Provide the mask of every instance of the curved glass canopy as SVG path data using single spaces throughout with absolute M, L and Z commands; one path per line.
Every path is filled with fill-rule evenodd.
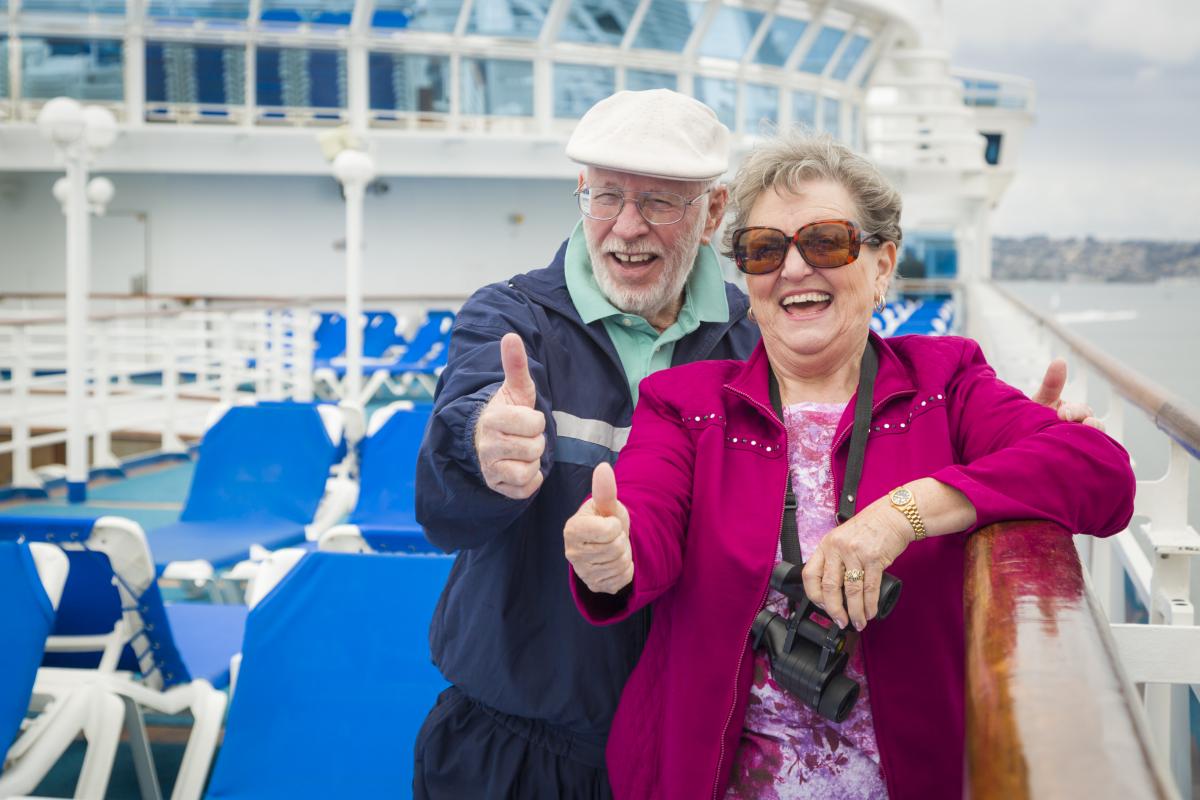
M 61 95 L 110 104 L 119 114 L 135 108 L 150 122 L 228 122 L 318 124 L 365 118 L 368 125 L 451 128 L 474 118 L 524 119 L 522 131 L 548 130 L 556 121 L 575 119 L 597 100 L 619 89 L 671 88 L 685 91 L 708 103 L 731 130 L 752 136 L 781 125 L 805 123 L 853 139 L 858 133 L 859 107 L 878 53 L 872 46 L 889 20 L 884 10 L 787 0 L 459 0 L 145 0 L 142 20 L 121 0 L 4 0 L 0 9 L 11 5 L 6 32 L 0 34 L 0 103 L 11 106 L 9 118 L 30 118 L 44 100 Z M 124 93 L 141 83 L 143 95 L 130 99 Z M 357 95 L 349 87 L 361 80 L 367 87 Z

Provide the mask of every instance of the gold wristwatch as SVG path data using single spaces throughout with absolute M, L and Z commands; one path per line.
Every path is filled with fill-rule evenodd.
M 924 523 L 917 508 L 915 498 L 910 490 L 902 486 L 893 490 L 888 497 L 892 506 L 906 517 L 914 532 L 914 541 L 919 541 L 927 537 Z

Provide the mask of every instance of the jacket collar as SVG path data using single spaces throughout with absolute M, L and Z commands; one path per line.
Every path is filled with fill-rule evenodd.
M 517 275 L 510 280 L 510 285 L 541 305 L 577 322 L 610 356 L 620 366 L 619 358 L 601 322 L 585 323 L 573 302 L 567 287 L 564 266 L 568 240 L 562 243 L 550 264 L 545 268 Z M 673 366 L 707 358 L 729 329 L 743 322 L 749 305 L 748 297 L 732 284 L 724 282 L 729 314 L 728 320 L 721 322 L 704 322 L 696 332 L 676 343 Z
M 911 375 L 894 351 L 882 337 L 871 331 L 869 335 L 869 343 L 875 347 L 880 362 L 872 397 L 873 412 L 877 413 L 883 405 L 895 397 L 915 394 L 916 388 Z M 751 401 L 758 410 L 778 422 L 772 409 L 769 388 L 769 362 L 762 340 L 742 368 L 724 388 Z M 853 421 L 854 398 L 850 400 L 839 424 L 839 430 Z

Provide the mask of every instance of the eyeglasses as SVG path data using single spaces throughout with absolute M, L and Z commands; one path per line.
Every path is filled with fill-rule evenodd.
M 675 193 L 658 191 L 630 192 L 630 196 L 636 197 L 636 205 L 643 219 L 651 225 L 667 225 L 676 223 L 683 219 L 686 209 L 712 190 L 709 189 L 690 199 Z M 584 186 L 574 193 L 581 212 L 589 218 L 602 221 L 615 219 L 622 212 L 626 199 L 626 192 L 620 189 L 608 188 L 594 189 Z
M 789 244 L 794 245 L 806 263 L 815 268 L 838 268 L 858 259 L 861 245 L 877 246 L 884 241 L 879 235 L 864 236 L 856 224 L 847 220 L 821 220 L 802 226 L 791 235 L 772 227 L 749 227 L 735 230 L 732 241 L 733 257 L 739 269 L 746 274 L 757 275 L 768 274 L 780 268 L 786 259 Z

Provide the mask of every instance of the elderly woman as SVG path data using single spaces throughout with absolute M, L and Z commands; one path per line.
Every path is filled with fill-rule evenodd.
M 964 690 L 963 569 L 967 534 L 996 521 L 1040 517 L 1095 536 L 1118 532 L 1131 517 L 1134 481 L 1126 452 L 1098 429 L 1066 422 L 998 379 L 973 341 L 955 337 L 876 337 L 869 328 L 872 307 L 881 303 L 896 265 L 902 200 L 871 163 L 827 137 L 790 137 L 763 144 L 746 158 L 731 190 L 734 216 L 725 245 L 743 273 L 763 341 L 749 360 L 694 363 L 654 374 L 643 382 L 630 438 L 615 468 L 597 467 L 593 496 L 567 524 L 564 535 L 577 605 L 593 624 L 611 624 L 653 603 L 652 626 L 645 651 L 625 688 L 608 743 L 607 758 L 614 794 L 622 798 L 959 798 L 963 783 Z M 788 536 L 798 543 L 805 592 L 836 625 L 862 632 L 844 673 L 862 687 L 856 706 L 840 724 L 821 715 L 778 684 L 751 628 L 763 607 L 786 615 L 786 600 L 768 585 Z M 888 618 L 876 621 L 883 570 L 903 581 L 903 594 Z M 783 501 L 789 481 L 796 500 L 794 533 Z

